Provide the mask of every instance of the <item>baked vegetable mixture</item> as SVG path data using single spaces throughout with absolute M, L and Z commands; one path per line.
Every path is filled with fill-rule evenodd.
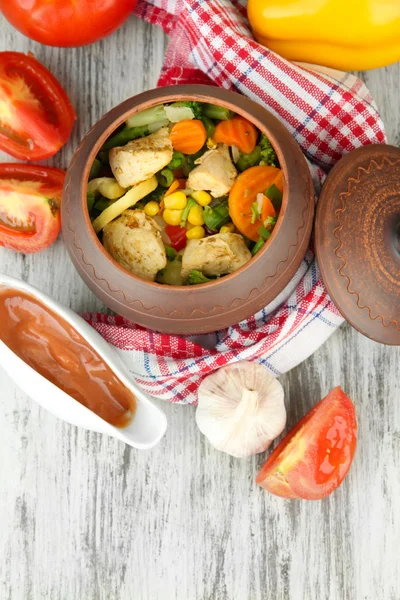
M 156 106 L 134 115 L 105 142 L 91 168 L 87 192 L 88 208 L 94 228 L 105 248 L 118 263 L 142 279 L 170 285 L 203 284 L 235 271 L 250 260 L 267 242 L 275 225 L 282 202 L 283 174 L 270 141 L 249 121 L 227 109 L 216 105 L 187 101 Z

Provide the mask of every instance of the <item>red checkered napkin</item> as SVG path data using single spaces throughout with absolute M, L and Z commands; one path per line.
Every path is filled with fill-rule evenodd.
M 347 152 L 366 144 L 386 142 L 383 125 L 372 97 L 363 83 L 355 76 L 331 70 L 317 71 L 288 62 L 254 41 L 246 17 L 245 0 L 139 0 L 136 15 L 164 29 L 171 37 L 158 85 L 186 83 L 206 83 L 237 91 L 262 104 L 284 123 L 308 158 L 317 194 L 327 170 Z M 86 315 L 87 320 L 113 345 L 139 385 L 151 395 L 173 402 L 192 404 L 196 402 L 198 386 L 203 378 L 219 367 L 241 360 L 254 360 L 264 365 L 273 375 L 278 376 L 292 368 L 312 354 L 333 332 L 344 321 L 330 299 L 321 280 L 312 249 L 308 250 L 301 266 L 291 282 L 274 302 L 250 318 L 228 329 L 196 338 L 179 337 L 154 333 L 122 318 L 96 314 Z

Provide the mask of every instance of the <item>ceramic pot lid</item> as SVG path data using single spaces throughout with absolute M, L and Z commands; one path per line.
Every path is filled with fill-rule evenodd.
M 400 149 L 390 146 L 372 145 L 355 150 L 344 157 L 331 171 L 323 187 L 317 207 L 315 230 L 316 253 L 323 280 L 334 303 L 343 315 L 358 331 L 377 342 L 400 346 Z

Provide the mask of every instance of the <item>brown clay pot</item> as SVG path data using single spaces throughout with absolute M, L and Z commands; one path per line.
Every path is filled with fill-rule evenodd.
M 298 268 L 306 252 L 311 233 L 314 210 L 314 195 L 312 182 L 306 162 L 299 148 L 288 131 L 272 114 L 256 103 L 236 93 L 209 86 L 183 85 L 151 90 L 129 99 L 107 113 L 86 135 L 76 152 L 67 173 L 62 202 L 62 232 L 68 251 L 78 272 L 88 286 L 109 308 L 139 324 L 157 331 L 176 334 L 204 333 L 221 329 L 234 324 L 250 316 L 271 302 L 286 286 Z M 95 157 L 103 143 L 129 116 L 155 105 L 180 100 L 193 100 L 212 103 L 231 109 L 245 117 L 269 137 L 274 146 L 284 173 L 285 188 L 280 216 L 269 241 L 253 259 L 237 271 L 208 284 L 182 287 L 162 285 L 142 280 L 121 267 L 106 251 L 94 233 L 87 210 L 86 193 L 89 170 Z

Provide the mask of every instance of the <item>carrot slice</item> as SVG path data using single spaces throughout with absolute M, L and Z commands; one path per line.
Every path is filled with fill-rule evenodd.
M 240 116 L 236 116 L 229 120 L 221 121 L 217 124 L 213 137 L 213 140 L 217 143 L 222 143 L 228 145 L 234 145 L 239 148 L 240 151 L 247 154 L 253 151 L 256 145 L 258 135 L 257 130 L 254 125 L 244 118 Z
M 167 196 L 171 194 L 178 189 L 179 189 L 180 185 L 178 180 L 176 179 L 175 179 L 165 193 L 165 196 Z
M 206 142 L 207 136 L 206 130 L 202 122 L 198 120 L 183 120 L 174 124 L 170 133 L 170 139 L 174 149 L 184 154 L 194 154 L 200 150 Z
M 269 217 L 275 217 L 276 215 L 276 211 L 271 201 L 267 196 L 263 195 L 262 213 L 261 216 L 262 224 Z
M 282 193 L 283 193 L 284 187 L 284 181 L 283 174 L 283 170 L 280 170 L 280 171 L 273 183 L 281 192 Z
M 229 194 L 229 211 L 232 221 L 240 232 L 251 240 L 256 241 L 259 239 L 258 231 L 262 223 L 261 218 L 256 219 L 254 225 L 251 222 L 253 216 L 252 207 L 253 203 L 256 202 L 258 193 L 264 193 L 269 186 L 274 182 L 279 173 L 280 169 L 270 166 L 255 166 L 246 170 L 238 176 Z
M 180 178 L 179 179 L 175 179 L 171 185 L 165 193 L 164 196 L 167 196 L 179 189 L 185 189 L 186 185 L 186 179 Z

